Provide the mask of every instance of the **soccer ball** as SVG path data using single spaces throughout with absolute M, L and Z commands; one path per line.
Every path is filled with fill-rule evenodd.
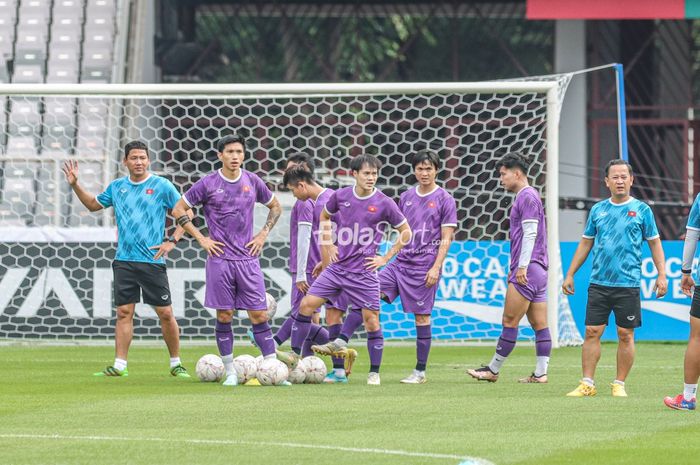
M 268 359 L 265 359 L 258 369 L 256 376 L 261 385 L 265 386 L 280 385 L 287 380 L 289 373 L 287 366 L 282 362 L 273 357 Z
M 267 311 L 268 319 L 272 320 L 276 313 L 277 309 L 277 302 L 272 296 L 272 295 L 266 292 L 266 299 Z
M 246 354 L 234 358 L 233 362 L 234 368 L 236 372 L 238 381 L 241 385 L 245 383 L 256 376 L 257 368 L 256 360 L 253 356 Z
M 305 369 L 306 373 L 305 383 L 310 384 L 317 384 L 322 383 L 327 373 L 327 369 L 325 364 L 323 360 L 318 357 L 314 356 L 310 356 L 303 359 L 300 364 L 304 364 Z
M 306 377 L 306 365 L 300 362 L 294 369 L 289 372 L 288 381 L 294 384 L 304 384 Z
M 223 361 L 219 356 L 212 354 L 206 354 L 199 359 L 196 365 L 196 374 L 200 381 L 207 382 L 218 382 L 225 376 L 225 369 Z

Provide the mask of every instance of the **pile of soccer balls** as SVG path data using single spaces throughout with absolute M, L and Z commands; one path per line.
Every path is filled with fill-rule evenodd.
M 319 357 L 311 356 L 302 359 L 297 367 L 290 371 L 286 365 L 275 358 L 266 359 L 261 355 L 256 358 L 247 354 L 236 357 L 233 361 L 239 384 L 244 384 L 255 378 L 264 386 L 274 386 L 283 384 L 287 380 L 293 384 L 318 384 L 322 382 L 327 373 L 326 365 Z M 196 368 L 197 377 L 204 382 L 220 382 L 225 376 L 225 369 L 223 361 L 218 355 L 208 354 L 201 357 L 197 363 Z M 275 314 L 277 309 L 277 302 L 270 294 L 266 292 L 267 310 L 268 318 L 272 318 Z
M 261 356 L 255 357 L 246 354 L 235 357 L 233 361 L 239 384 L 244 384 L 255 378 L 264 386 L 276 386 L 288 381 L 294 384 L 318 384 L 322 382 L 327 373 L 326 365 L 321 359 L 315 356 L 309 356 L 300 361 L 297 367 L 290 371 L 286 365 L 275 358 L 265 359 Z M 204 382 L 219 382 L 225 378 L 225 370 L 223 362 L 219 356 L 212 354 L 206 354 L 199 359 L 196 366 L 197 377 Z

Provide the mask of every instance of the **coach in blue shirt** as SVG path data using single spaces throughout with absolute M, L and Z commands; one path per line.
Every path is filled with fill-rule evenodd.
M 166 212 L 173 208 L 181 197 L 174 185 L 166 179 L 148 172 L 150 161 L 147 147 L 142 141 L 132 141 L 125 146 L 123 163 L 130 175 L 115 180 L 97 197 L 82 188 L 78 182 L 78 162 L 74 160 L 65 163 L 63 169 L 67 180 L 83 205 L 93 212 L 110 207 L 114 207 L 118 233 L 118 245 L 115 259 L 112 266 L 114 275 L 114 297 L 117 310 L 117 319 L 115 331 L 115 363 L 94 376 L 128 376 L 127 363 L 128 350 L 133 336 L 133 319 L 136 303 L 140 302 L 143 293 L 143 302 L 153 306 L 161 322 L 162 333 L 170 354 L 170 374 L 182 378 L 190 377 L 181 363 L 179 355 L 179 328 L 172 311 L 171 297 L 164 258 L 183 234 L 183 229 L 177 228 L 173 236 L 164 239 Z
M 593 259 L 585 321 L 586 329 L 582 353 L 582 364 L 583 378 L 577 388 L 566 395 L 572 397 L 594 396 L 597 392 L 594 380 L 594 373 L 601 354 L 600 340 L 612 310 L 615 315 L 618 336 L 617 369 L 616 379 L 611 383 L 611 394 L 616 397 L 626 397 L 625 380 L 633 364 L 635 351 L 634 342 L 634 329 L 641 326 L 640 280 L 641 276 L 641 249 L 644 241 L 648 242 L 658 274 L 654 289 L 658 298 L 664 297 L 667 290 L 664 254 L 652 210 L 647 204 L 630 196 L 630 191 L 634 180 L 632 166 L 624 160 L 617 159 L 609 162 L 605 169 L 605 182 L 611 193 L 611 197 L 595 204 L 590 212 L 585 230 L 571 263 L 562 287 L 565 295 L 574 295 L 574 276 L 593 248 Z

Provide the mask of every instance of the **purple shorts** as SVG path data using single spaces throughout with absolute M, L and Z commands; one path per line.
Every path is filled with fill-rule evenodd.
M 397 264 L 394 260 L 379 272 L 380 287 L 381 291 L 386 297 L 389 302 L 393 302 L 398 295 L 401 298 L 402 306 L 405 313 L 411 313 L 423 315 L 430 315 L 433 309 L 436 294 L 438 286 L 426 287 L 425 282 L 425 277 L 428 270 L 421 270 L 407 269 Z
M 206 279 L 205 306 L 219 310 L 231 310 L 235 309 L 248 310 L 267 310 L 264 280 L 258 258 L 246 260 L 227 260 L 216 257 L 208 257 L 206 264 Z
M 291 312 L 293 316 L 298 314 L 301 301 L 305 295 L 297 288 L 296 283 L 297 273 L 292 273 L 291 305 Z M 311 273 L 306 273 L 306 281 L 309 286 L 314 282 L 314 278 L 313 278 Z M 314 313 L 320 313 L 321 309 L 317 308 Z
M 509 276 L 509 283 L 513 284 L 516 290 L 529 301 L 533 303 L 544 302 L 547 300 L 547 284 L 548 276 L 547 269 L 538 263 L 531 262 L 528 267 L 527 274 L 528 284 L 524 286 L 519 284 L 518 283 L 515 277 L 516 270 L 512 270 Z
M 357 272 L 348 271 L 331 264 L 318 277 L 309 290 L 308 294 L 323 298 L 334 303 L 333 307 L 342 305 L 343 293 L 347 299 L 348 307 L 378 311 L 380 306 L 379 280 L 376 272 L 367 271 Z

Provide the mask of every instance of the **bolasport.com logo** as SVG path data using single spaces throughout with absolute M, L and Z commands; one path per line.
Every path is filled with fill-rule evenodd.
M 322 231 L 314 231 L 320 245 L 326 245 L 333 244 L 337 246 L 345 246 L 378 247 L 382 242 L 387 240 L 393 242 L 400 239 L 407 245 L 411 240 L 411 235 L 410 231 L 405 231 L 401 233 L 393 228 L 387 221 L 377 223 L 374 227 L 366 226 L 361 226 L 356 223 L 351 226 L 337 226 L 334 222 L 332 226 L 330 237 Z

